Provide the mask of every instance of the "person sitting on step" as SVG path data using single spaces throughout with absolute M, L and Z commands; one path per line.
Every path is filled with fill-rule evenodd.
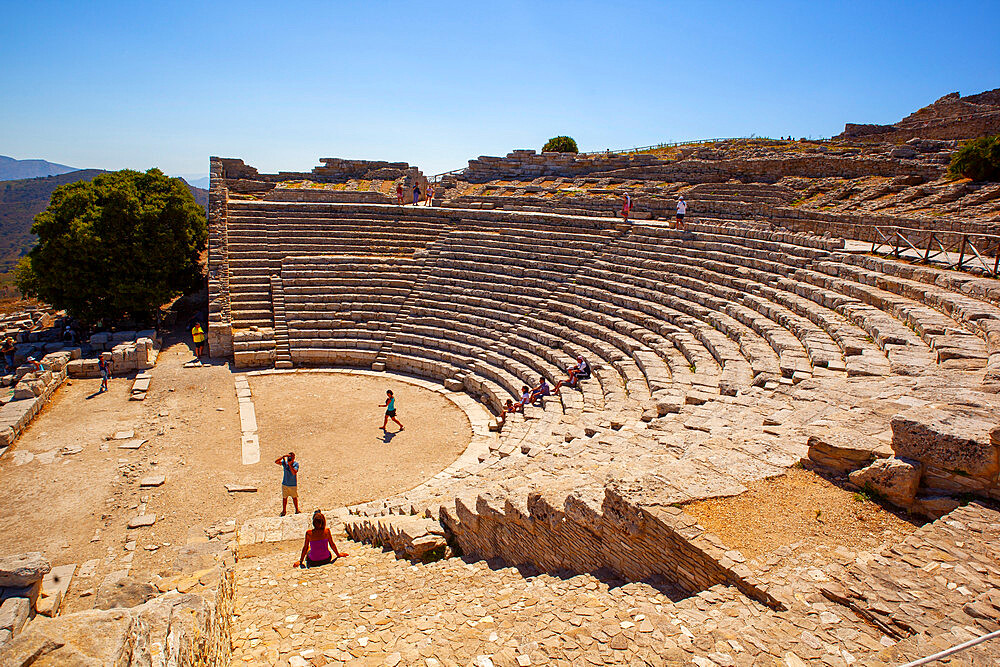
M 561 386 L 566 385 L 576 389 L 578 381 L 589 378 L 591 373 L 589 364 L 582 355 L 578 355 L 576 365 L 567 369 L 568 380 L 560 380 L 554 385 L 553 394 L 559 394 Z
M 507 415 L 516 411 L 519 404 L 515 404 L 511 399 L 507 399 L 505 404 L 498 417 L 496 422 L 498 431 L 502 428 L 506 421 Z
M 551 392 L 551 388 L 544 376 L 540 376 L 540 381 L 537 387 L 534 388 L 530 394 L 528 402 L 534 404 L 546 396 L 549 396 Z
M 313 528 L 306 531 L 304 544 L 296 567 L 315 567 L 331 563 L 334 554 L 338 557 L 345 557 L 349 554 L 340 552 L 333 540 L 324 515 L 317 508 L 312 517 Z

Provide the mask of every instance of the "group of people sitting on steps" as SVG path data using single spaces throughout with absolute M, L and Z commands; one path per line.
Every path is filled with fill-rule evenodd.
M 507 399 L 505 404 L 497 420 L 498 431 L 504 425 L 507 415 L 519 411 L 523 412 L 525 406 L 529 404 L 533 405 L 542 400 L 545 396 L 558 395 L 562 386 L 568 386 L 574 388 L 578 386 L 579 381 L 590 378 L 591 370 L 589 364 L 582 355 L 577 355 L 577 364 L 566 370 L 568 376 L 567 380 L 558 380 L 552 388 L 544 376 L 539 376 L 539 384 L 533 388 L 522 386 L 521 400 L 515 403 L 512 399 Z

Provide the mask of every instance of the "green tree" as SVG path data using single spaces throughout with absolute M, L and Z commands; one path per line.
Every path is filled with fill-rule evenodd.
M 566 136 L 558 136 L 552 138 L 547 141 L 542 150 L 544 152 L 579 153 L 577 144 L 573 138 Z
M 20 290 L 67 312 L 87 324 L 115 322 L 126 318 L 148 322 L 156 308 L 197 285 L 200 279 L 199 255 L 207 240 L 206 215 L 182 180 L 168 177 L 155 168 L 143 173 L 127 170 L 100 175 L 89 182 L 83 181 L 59 187 L 53 193 L 48 208 L 35 217 L 31 231 L 38 236 L 38 245 L 17 265 L 16 280 Z
M 949 166 L 948 173 L 952 178 L 969 178 L 975 181 L 1000 181 L 1000 135 L 983 137 L 966 142 L 954 155 Z

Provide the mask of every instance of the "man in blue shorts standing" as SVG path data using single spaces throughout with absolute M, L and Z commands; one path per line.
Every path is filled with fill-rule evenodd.
M 297 475 L 299 468 L 299 464 L 295 460 L 295 456 L 294 451 L 277 459 L 275 463 L 281 465 L 283 469 L 282 490 L 282 511 L 280 516 L 285 516 L 287 511 L 287 504 L 288 498 L 292 498 L 296 514 L 300 512 L 298 503 L 297 484 Z

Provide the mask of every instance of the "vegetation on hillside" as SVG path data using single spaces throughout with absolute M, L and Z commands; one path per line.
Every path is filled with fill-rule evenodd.
M 548 140 L 542 149 L 543 152 L 577 153 L 579 152 L 577 144 L 573 138 L 566 136 L 557 136 Z
M 30 230 L 34 216 L 44 210 L 48 204 L 52 193 L 59 186 L 82 180 L 88 181 L 103 172 L 99 170 L 82 170 L 56 176 L 14 180 L 0 182 L 0 272 L 8 271 L 16 266 L 18 260 L 28 252 L 35 244 L 35 239 Z
M 968 178 L 974 181 L 1000 181 L 1000 135 L 983 137 L 966 142 L 953 156 L 947 173 L 953 178 Z
M 102 170 L 79 170 L 56 176 L 4 181 L 0 181 L 0 274 L 11 271 L 17 264 L 18 260 L 29 252 L 37 240 L 31 232 L 34 217 L 48 206 L 53 191 L 59 186 L 79 181 L 88 181 L 102 173 L 107 173 Z M 191 191 L 198 203 L 207 209 L 207 190 L 191 187 Z
M 197 285 L 200 277 L 198 257 L 208 238 L 205 210 L 197 204 L 186 184 L 180 179 L 166 177 L 159 169 L 152 169 L 144 173 L 128 170 L 102 174 L 92 180 L 63 185 L 54 191 L 48 208 L 37 216 L 31 230 L 38 238 L 38 244 L 18 265 L 16 279 L 22 293 L 63 309 L 85 324 L 110 323 L 126 319 L 148 322 L 157 307 Z

